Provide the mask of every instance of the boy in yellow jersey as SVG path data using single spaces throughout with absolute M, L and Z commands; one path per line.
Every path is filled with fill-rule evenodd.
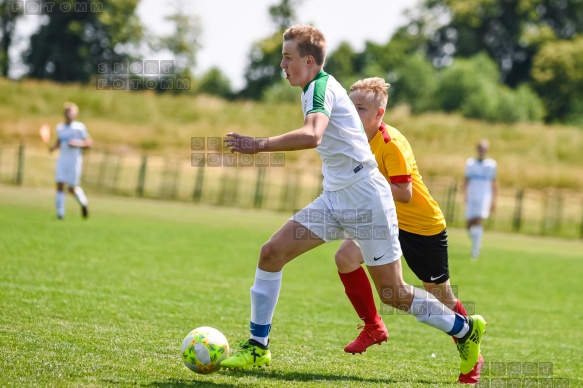
M 383 120 L 388 98 L 387 89 L 390 85 L 380 78 L 368 78 L 355 82 L 350 89 L 349 96 L 357 109 L 380 171 L 389 182 L 396 206 L 399 229 L 399 239 L 404 257 L 411 269 L 423 283 L 426 290 L 434 295 L 445 305 L 459 314 L 467 316 L 466 310 L 454 294 L 450 285 L 448 263 L 448 249 L 445 219 L 441 210 L 430 194 L 421 177 L 411 148 L 406 138 L 396 129 L 385 124 Z M 365 324 L 360 335 L 343 349 L 349 353 L 362 353 L 370 346 L 387 340 L 388 332 L 377 311 L 371 287 L 367 276 L 361 265 L 363 261 L 359 248 L 351 239 L 346 239 L 336 253 L 335 259 L 341 280 L 345 287 L 345 291 L 358 314 Z M 460 373 L 459 383 L 474 384 L 478 382 L 484 358 L 480 355 L 477 363 L 469 373 Z M 383 290 L 397 294 L 401 290 Z

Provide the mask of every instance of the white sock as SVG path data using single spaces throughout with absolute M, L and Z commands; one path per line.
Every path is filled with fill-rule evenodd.
M 250 326 L 251 338 L 266 346 L 268 343 L 268 337 L 271 327 L 272 320 L 274 312 L 278 299 L 280 291 L 282 279 L 282 271 L 276 272 L 267 272 L 257 268 L 254 283 L 250 290 L 251 298 L 251 313 Z
M 74 192 L 75 196 L 79 203 L 83 206 L 87 206 L 88 202 L 87 198 L 82 188 L 78 186 L 74 188 Z
M 62 191 L 57 191 L 55 199 L 55 202 L 57 214 L 60 218 L 63 218 L 65 214 L 65 193 Z
M 479 254 L 481 246 L 481 242 L 483 233 L 483 227 L 480 223 L 480 225 L 472 225 L 469 229 L 469 233 L 471 237 L 472 241 L 472 257 L 476 258 Z
M 414 288 L 415 294 L 409 312 L 412 315 L 420 322 L 441 330 L 449 335 L 453 335 L 459 338 L 463 337 L 469 330 L 469 325 L 466 319 L 462 316 L 454 312 L 438 300 L 432 295 L 423 290 Z

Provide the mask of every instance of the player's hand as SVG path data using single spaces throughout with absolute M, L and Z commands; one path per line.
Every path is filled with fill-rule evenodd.
M 68 141 L 68 145 L 74 147 L 84 147 L 85 145 L 85 141 L 83 140 L 77 139 L 73 139 Z
M 259 152 L 259 148 L 256 141 L 253 137 L 245 136 L 241 135 L 237 133 L 228 133 L 223 141 L 224 141 L 225 147 L 231 151 L 231 153 L 237 152 L 245 154 L 255 154 Z

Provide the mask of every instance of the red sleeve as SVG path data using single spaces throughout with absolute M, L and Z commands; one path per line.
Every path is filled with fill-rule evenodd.
M 405 183 L 412 182 L 412 176 L 410 175 L 400 175 L 398 176 L 390 176 L 390 183 Z

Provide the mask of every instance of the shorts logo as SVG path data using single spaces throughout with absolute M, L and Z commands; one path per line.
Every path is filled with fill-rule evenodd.
M 446 274 L 444 273 L 439 276 L 435 277 L 431 276 L 430 279 L 432 281 L 434 281 L 444 276 Z
M 386 252 L 385 254 L 377 258 L 378 257 L 373 257 L 373 260 L 376 261 L 380 260 L 380 259 L 386 255 Z
M 362 164 L 360 164 L 360 165 L 356 167 L 353 171 L 355 172 L 353 173 L 356 173 L 363 169 L 364 168 Z

